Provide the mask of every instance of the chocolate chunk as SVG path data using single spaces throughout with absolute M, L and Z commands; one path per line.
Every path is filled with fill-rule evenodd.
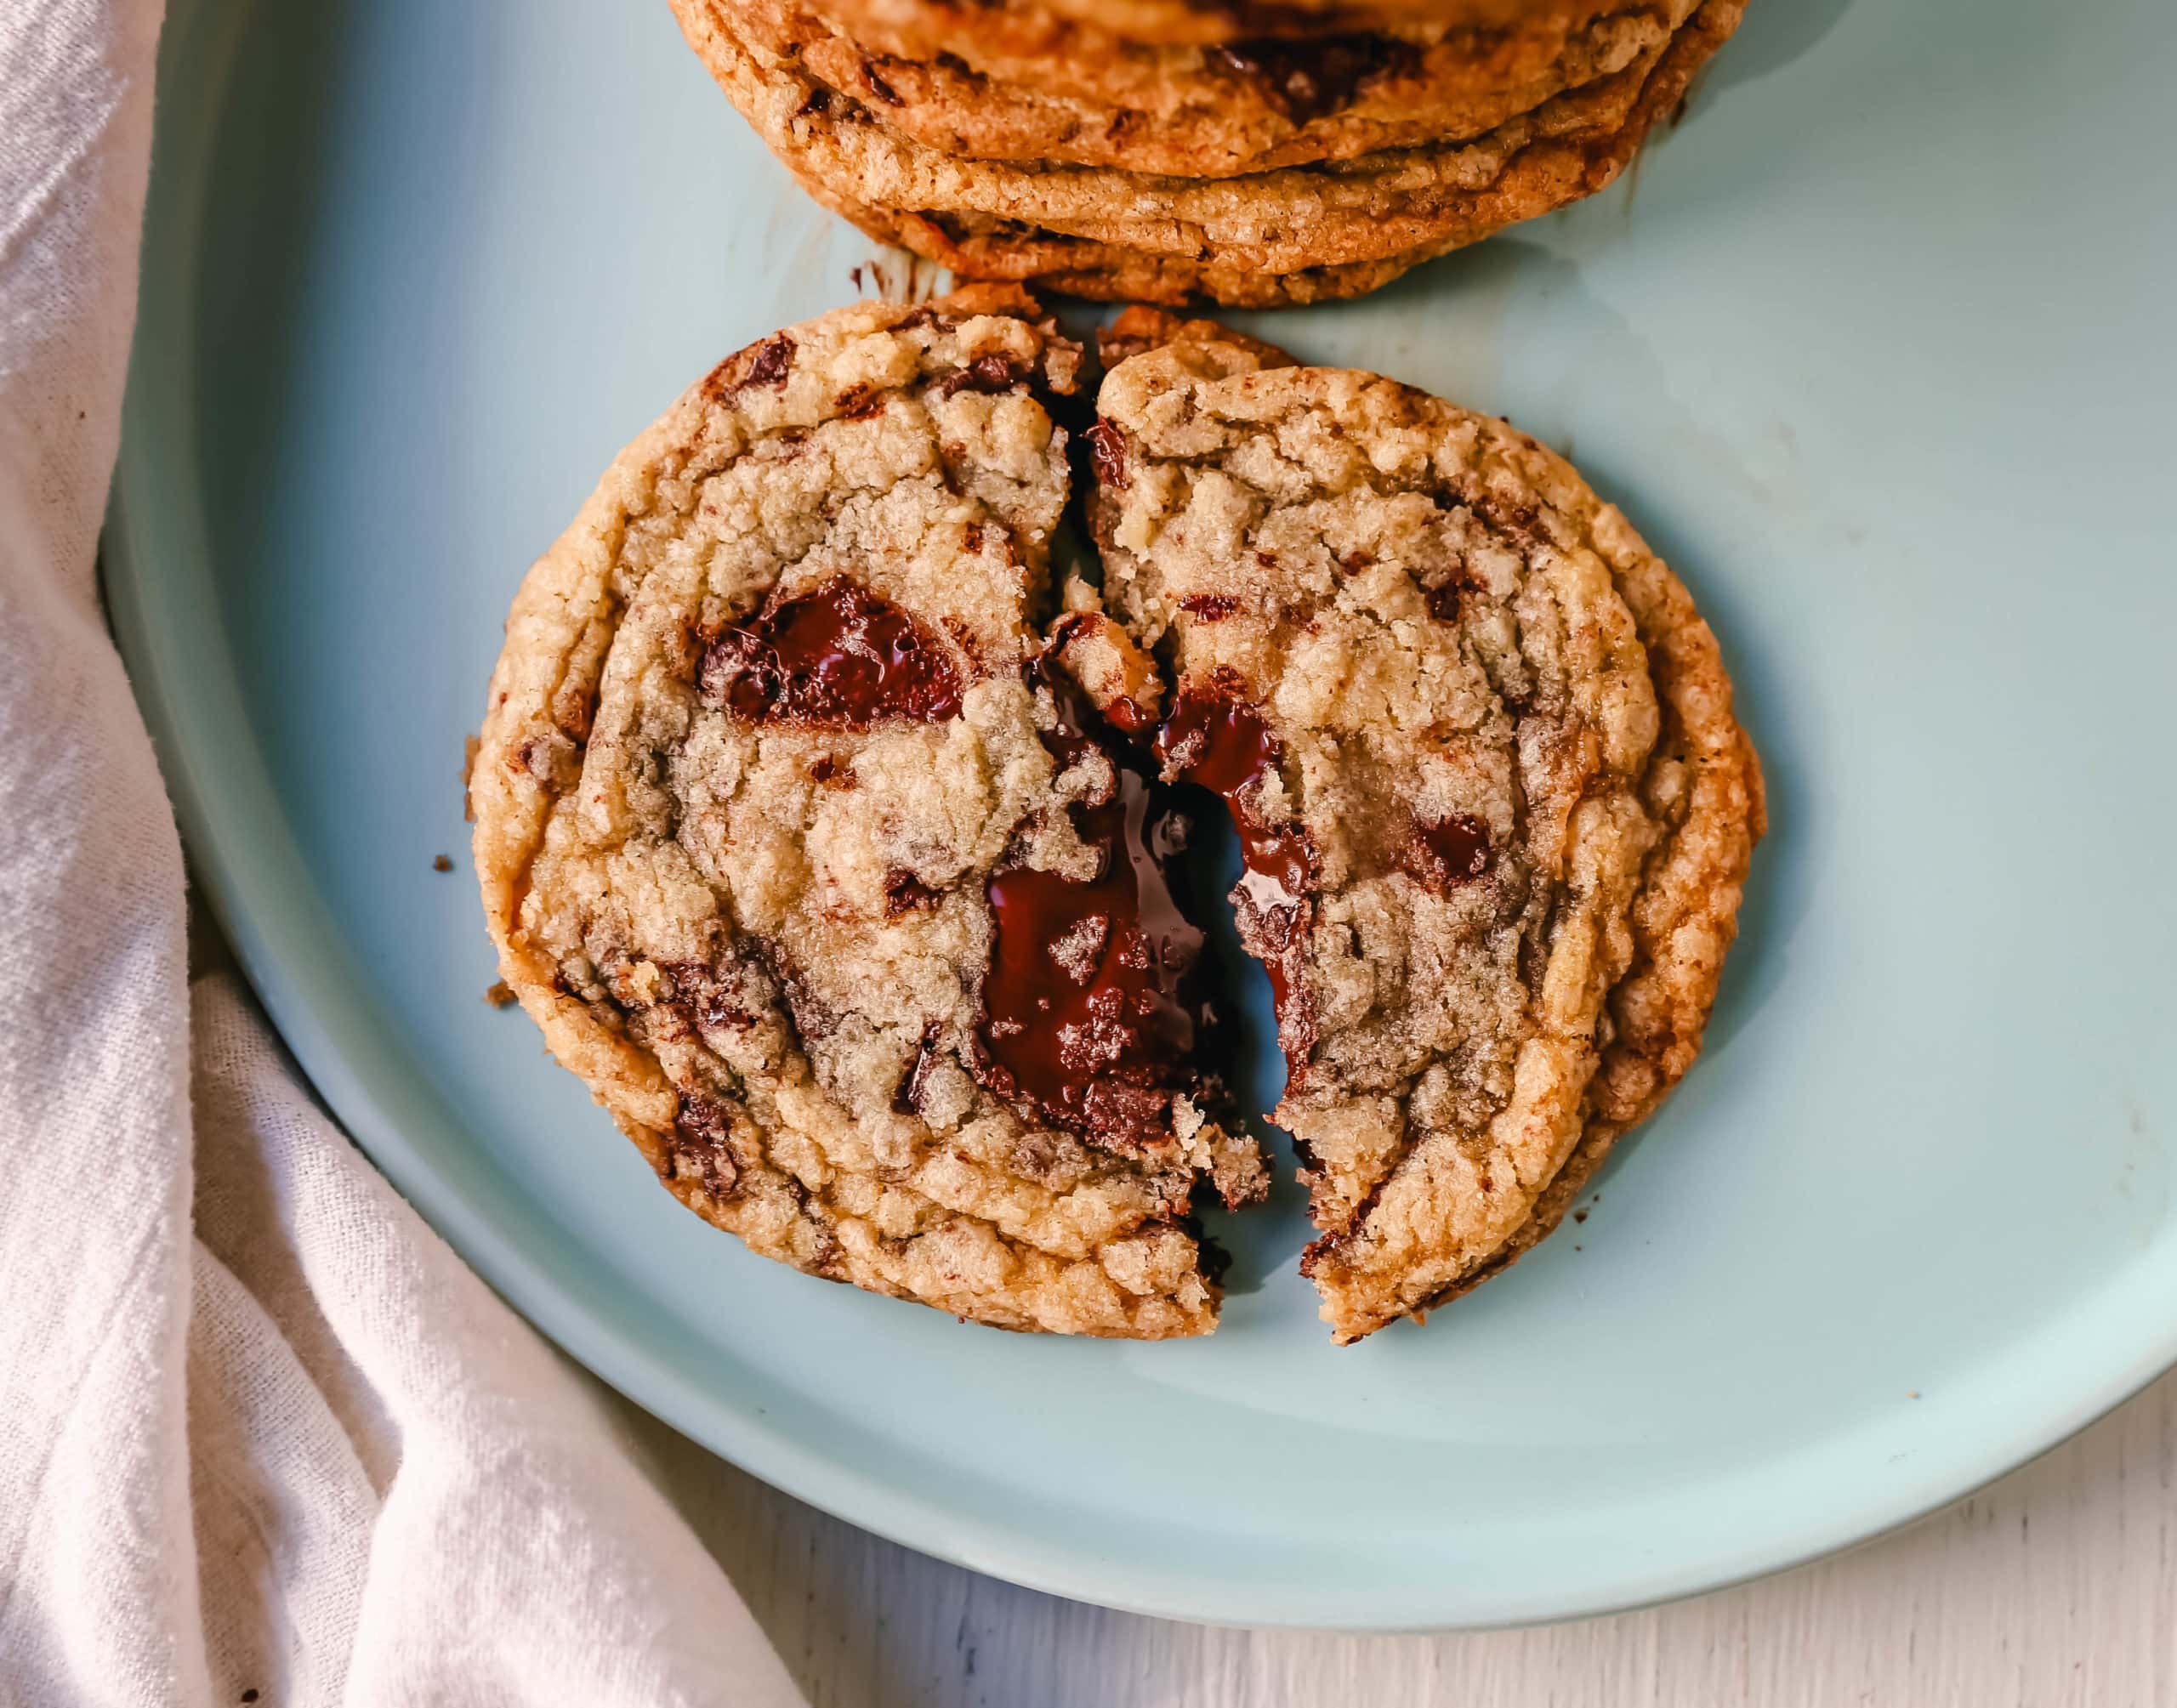
M 1210 48 L 1211 60 L 1254 87 L 1267 104 L 1298 127 L 1349 107 L 1367 85 L 1391 75 L 1412 75 L 1415 55 L 1410 45 L 1384 36 L 1361 35 L 1304 41 L 1253 40 Z
M 946 376 L 936 386 L 941 395 L 949 398 L 964 390 L 992 394 L 1007 390 L 1017 383 L 1018 377 L 1004 355 L 994 353 L 977 358 L 974 362 Z
M 759 385 L 782 389 L 790 372 L 797 345 L 792 338 L 782 332 L 744 348 L 719 364 L 704 383 L 704 394 L 717 402 L 729 401 L 742 391 Z
M 885 913 L 888 918 L 897 917 L 907 912 L 935 906 L 941 899 L 941 893 L 924 883 L 912 872 L 901 868 L 888 872 L 884 881 Z
M 782 332 L 760 342 L 756 347 L 746 383 L 782 388 L 790 371 L 796 346 L 793 339 Z
M 1486 825 L 1470 815 L 1456 814 L 1441 820 L 1417 821 L 1402 852 L 1401 864 L 1418 882 L 1444 891 L 1483 877 L 1488 868 L 1492 848 Z
M 659 962 L 672 981 L 674 1007 L 679 1007 L 704 1035 L 742 1031 L 757 1025 L 760 1013 L 770 1008 L 773 995 L 768 973 L 743 956 L 730 956 L 715 966 L 697 960 Z
M 834 400 L 834 407 L 841 418 L 851 420 L 863 419 L 883 411 L 885 400 L 883 394 L 867 383 L 859 383 L 850 387 Z
M 1129 696 L 1119 695 L 1109 701 L 1100 708 L 1109 722 L 1123 733 L 1132 735 L 1146 734 L 1153 725 L 1154 717 L 1151 710 Z
M 1311 1009 L 1294 985 L 1294 974 L 1304 956 L 1318 879 L 1318 861 L 1312 841 L 1299 824 L 1266 820 L 1258 803 L 1262 781 L 1276 774 L 1282 748 L 1257 709 L 1244 698 L 1244 684 L 1227 672 L 1203 685 L 1183 684 L 1170 715 L 1157 732 L 1154 748 L 1168 776 L 1202 786 L 1224 797 L 1239 837 L 1244 871 L 1232 898 L 1242 917 L 1243 939 L 1270 973 L 1280 1037 L 1292 1080 L 1297 1081 L 1316 1036 Z
M 1181 598 L 1178 603 L 1182 610 L 1203 622 L 1218 622 L 1231 616 L 1238 607 L 1238 600 L 1232 597 L 1219 594 L 1190 594 Z
M 905 104 L 902 97 L 878 73 L 873 62 L 864 60 L 861 68 L 864 82 L 871 93 L 886 104 L 897 107 Z
M 1060 706 L 1059 725 L 1043 737 L 1061 770 L 1100 750 L 1111 760 L 1117 784 L 1103 799 L 1071 808 L 1078 836 L 1102 855 L 1099 874 L 1086 881 L 1018 865 L 994 874 L 987 885 L 995 936 L 971 1066 L 986 1087 L 1108 1149 L 1124 1149 L 1157 1141 L 1168 1130 L 1172 1098 L 1195 1084 L 1197 1045 L 1204 1024 L 1201 933 L 1179 910 L 1154 848 L 1174 842 L 1162 829 L 1179 804 L 1150 772 L 1145 758 L 1097 716 L 1084 695 L 1041 661 L 1034 670 Z
M 668 1144 L 668 1179 L 671 1163 L 683 1161 L 693 1166 L 702 1178 L 705 1190 L 715 1200 L 726 1202 L 737 1194 L 742 1171 L 730 1144 L 731 1121 L 723 1104 L 695 1094 L 683 1095 Z
M 752 720 L 861 729 L 889 721 L 937 722 L 958 715 L 960 690 L 958 672 L 940 643 L 904 611 L 869 591 L 844 578 L 827 582 L 815 591 L 775 604 L 756 621 L 721 632 L 705 649 L 698 675 L 703 703 Z

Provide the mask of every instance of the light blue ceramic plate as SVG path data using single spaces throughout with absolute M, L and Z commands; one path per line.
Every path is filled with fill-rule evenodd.
M 511 593 L 617 449 L 723 352 L 849 297 L 863 242 L 794 194 L 680 45 L 662 0 L 180 0 L 169 22 L 141 329 L 107 564 L 112 604 L 208 889 L 268 1004 L 323 1095 L 399 1185 L 496 1285 L 577 1356 L 651 1409 L 781 1487 L 888 1535 L 1014 1580 L 1115 1605 L 1214 1620 L 1357 1626 L 1464 1626 L 1584 1613 L 1693 1591 L 1834 1549 L 1941 1503 L 2056 1441 L 2177 1359 L 2176 1018 L 2177 569 L 2172 549 L 2176 17 L 2161 0 L 1978 5 L 1761 0 L 1674 131 L 1611 195 L 1422 272 L 1370 301 L 1259 322 L 1306 356 L 1373 366 L 1514 419 L 1574 456 L 1689 581 L 1722 636 L 1772 783 L 1774 818 L 1706 1055 L 1684 1089 L 1608 1171 L 1589 1218 L 1433 1323 L 1333 1351 L 1290 1261 L 1304 1234 L 1290 1197 L 1241 1235 L 1236 1291 L 1214 1341 L 1142 1347 L 1009 1337 L 762 1263 L 676 1206 L 521 1019 L 479 1000 L 494 975 L 467 869 L 458 774 Z

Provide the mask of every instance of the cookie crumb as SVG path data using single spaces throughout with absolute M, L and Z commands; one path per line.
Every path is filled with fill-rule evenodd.
M 492 1007 L 503 1009 L 514 1005 L 520 1000 L 513 990 L 503 979 L 494 983 L 485 994 L 484 1001 Z
M 442 873 L 450 872 L 454 870 L 454 863 L 449 855 L 442 853 L 435 856 L 432 865 L 435 871 Z
M 1583 1209 L 1577 1209 L 1573 1213 L 1573 1218 L 1576 1223 L 1584 1223 L 1589 1217 L 1589 1211 Z

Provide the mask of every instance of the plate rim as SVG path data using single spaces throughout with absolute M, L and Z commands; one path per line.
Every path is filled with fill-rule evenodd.
M 2177 1365 L 2177 1347 L 2151 1353 L 2083 1407 L 2063 1412 L 2047 1430 L 2026 1432 L 2017 1453 L 1996 1449 L 1945 1490 L 1888 1512 L 1869 1526 L 1847 1522 L 1771 1560 L 1743 1569 L 1660 1573 L 1651 1590 L 1495 1617 L 1465 1619 L 1449 1609 L 1436 1615 L 1379 1620 L 1314 1619 L 1292 1598 L 1239 1614 L 1210 1597 L 1191 1604 L 1130 1593 L 1086 1559 L 1067 1563 L 1062 1546 L 1047 1543 L 1041 1555 L 1021 1552 L 1018 1541 L 985 1522 L 963 1518 L 938 1502 L 909 1498 L 854 1469 L 799 1453 L 790 1438 L 688 1386 L 627 1344 L 485 1212 L 478 1211 L 415 1146 L 344 1052 L 276 945 L 283 928 L 255 915 L 244 896 L 251 856 L 236 848 L 237 814 L 222 816 L 201 773 L 202 747 L 174 712 L 172 662 L 156 641 L 156 603 L 128 513 L 141 474 L 128 457 L 126 439 L 100 551 L 101 583 L 192 861 L 192 872 L 247 982 L 320 1102 L 428 1225 L 528 1324 L 626 1399 L 759 1479 L 833 1518 L 912 1550 L 1024 1587 L 1128 1614 L 1232 1627 L 1394 1634 L 1504 1630 L 1631 1613 L 1732 1588 L 1869 1546 L 1935 1514 L 2040 1459 L 2122 1407 Z
M 193 326 L 206 133 L 225 107 L 225 62 L 185 99 L 161 99 L 121 442 L 100 549 L 100 586 L 202 893 L 254 992 L 319 1099 L 433 1229 L 534 1327 L 630 1400 L 772 1486 L 838 1518 L 913 1550 L 1032 1589 L 1140 1615 L 1253 1627 L 1394 1632 L 1495 1629 L 1623 1613 L 1728 1588 L 1870 1543 L 1921 1520 L 2044 1455 L 2129 1401 L 2177 1363 L 2177 1324 L 2066 1404 L 2053 1404 L 1896 1498 L 1867 1500 L 1752 1563 L 1650 1569 L 1643 1589 L 1463 1616 L 1457 1581 L 1424 1594 L 1429 1610 L 1383 1619 L 1320 1616 L 1304 1585 L 1248 1590 L 1243 1609 L 1211 1580 L 1111 1564 L 1059 1537 L 1032 1538 L 813 1450 L 626 1337 L 510 1225 L 510 1213 L 473 1204 L 394 1111 L 367 1061 L 373 1022 L 362 999 L 297 960 L 314 930 L 292 889 L 294 877 L 308 877 L 242 704 L 194 708 L 187 687 L 211 669 L 231 689 L 233 658 L 212 599 L 189 599 L 191 585 L 217 592 L 194 482 L 194 434 L 159 431 L 186 422 L 196 350 L 190 338 L 159 335 Z M 204 27 L 211 6 L 177 4 L 162 44 L 160 90 L 168 95 L 174 60 L 236 32 Z

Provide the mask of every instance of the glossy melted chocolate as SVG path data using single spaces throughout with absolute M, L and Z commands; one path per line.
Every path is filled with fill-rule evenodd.
M 753 721 L 796 723 L 856 730 L 891 721 L 941 721 L 958 714 L 960 688 L 958 672 L 946 650 L 907 612 L 853 582 L 840 577 L 774 606 L 750 622 L 726 629 L 708 644 L 702 662 L 699 684 L 705 703 Z
M 1282 747 L 1257 709 L 1245 700 L 1237 679 L 1219 677 L 1207 687 L 1184 686 L 1155 741 L 1155 752 L 1171 777 L 1208 789 L 1224 798 L 1238 836 L 1244 869 L 1235 896 L 1253 916 L 1248 946 L 1264 963 L 1270 979 L 1281 1039 L 1291 1071 L 1296 1075 L 1310 1046 L 1309 1023 L 1293 1000 L 1291 962 L 1304 950 L 1306 925 L 1318 875 L 1314 846 L 1300 826 L 1267 822 L 1252 801 L 1260 780 L 1276 772 Z
M 1117 781 L 1105 797 L 1071 808 L 1078 835 L 1102 854 L 1099 875 L 1085 882 L 1022 866 L 998 872 L 988 884 L 996 939 L 984 986 L 975 1068 L 986 1087 L 1111 1149 L 1140 1146 L 1168 1132 L 1171 1098 L 1196 1081 L 1191 1064 L 1205 1019 L 1197 981 L 1203 935 L 1181 914 L 1167 882 L 1160 856 L 1185 844 L 1185 829 L 1169 791 L 1155 780 L 1135 750 L 1099 719 L 1083 695 L 1054 670 L 1038 664 L 1039 677 L 1058 700 L 1060 726 L 1042 737 L 1061 770 L 1100 751 L 1111 760 Z

